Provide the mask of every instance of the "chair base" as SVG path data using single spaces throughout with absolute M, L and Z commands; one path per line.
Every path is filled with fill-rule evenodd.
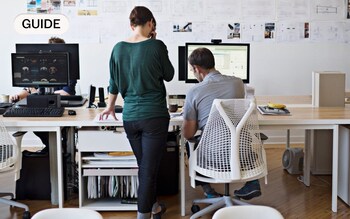
M 12 198 L 13 198 L 13 194 L 9 193 L 0 193 L 0 203 L 6 204 L 11 206 L 15 206 L 16 207 L 25 209 L 25 211 L 29 211 L 29 207 L 26 205 L 22 203 L 14 201 L 10 199 L 3 198 L 1 197 L 10 196 Z
M 251 204 L 238 200 L 240 199 L 233 198 L 230 196 L 225 196 L 221 197 L 215 198 L 197 199 L 193 201 L 193 205 L 198 204 L 210 204 L 210 205 L 195 213 L 190 217 L 190 219 L 194 219 L 198 218 L 215 210 L 225 207 L 236 205 L 249 205 Z

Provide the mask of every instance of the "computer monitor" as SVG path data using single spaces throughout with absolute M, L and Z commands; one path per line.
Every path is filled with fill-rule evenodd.
M 12 71 L 12 85 L 15 87 L 59 87 L 68 85 L 69 75 L 69 53 L 59 53 L 11 53 Z
M 65 43 L 56 43 L 52 44 L 16 44 L 16 53 L 40 53 L 61 52 L 65 52 L 69 53 L 69 79 L 72 80 L 76 80 L 80 79 L 79 53 L 79 44 L 71 43 L 73 44 Z
M 215 67 L 221 74 L 226 75 L 232 75 L 238 77 L 242 79 L 244 83 L 249 83 L 249 75 L 250 53 L 250 44 L 245 44 L 223 43 L 218 44 L 206 43 L 186 43 L 185 48 L 185 56 L 188 60 L 189 55 L 196 49 L 202 47 L 208 48 L 213 54 L 215 59 Z M 188 61 L 186 61 L 185 64 L 185 83 L 196 83 L 198 82 L 190 68 Z

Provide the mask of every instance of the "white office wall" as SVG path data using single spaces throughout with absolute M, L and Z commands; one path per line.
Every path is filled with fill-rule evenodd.
M 251 85 L 254 86 L 257 95 L 306 95 L 311 94 L 311 71 L 316 70 L 320 71 L 329 70 L 344 71 L 347 75 L 347 81 L 346 86 L 348 90 L 350 86 L 350 66 L 348 58 L 350 55 L 350 44 L 330 42 L 323 43 L 311 42 L 278 43 L 276 42 L 256 42 L 251 44 Z M 15 93 L 20 89 L 11 87 L 11 70 L 10 53 L 15 51 L 15 43 L 46 42 L 51 35 L 21 35 L 15 32 L 13 25 L 13 21 L 17 15 L 26 11 L 26 5 L 24 0 L 4 1 L 0 18 L 1 37 L 0 46 L 0 62 L 1 68 L 0 93 L 11 94 Z M 109 75 L 108 70 L 108 64 L 110 53 L 114 43 L 87 43 L 83 40 L 79 41 L 80 47 L 80 67 L 81 73 L 80 88 L 82 93 L 87 93 L 89 85 L 92 84 L 98 87 L 102 86 L 107 88 Z M 170 58 L 176 70 L 176 74 L 173 80 L 166 84 L 167 88 L 169 94 L 184 94 L 192 85 L 177 80 L 177 67 L 178 63 L 177 58 L 177 48 L 180 46 L 166 36 L 164 27 L 158 30 L 158 36 L 163 36 L 164 41 L 168 47 Z M 67 42 L 72 42 L 71 40 L 63 35 Z M 127 17 L 117 19 L 127 20 Z M 158 20 L 160 24 L 162 20 Z
M 350 89 L 350 44 L 330 42 L 292 42 L 288 43 L 266 42 L 256 42 L 251 44 L 251 58 L 250 62 L 251 78 L 251 85 L 254 86 L 257 95 L 307 95 L 311 94 L 311 72 L 315 70 L 319 71 L 332 70 L 345 72 L 347 76 L 346 88 Z M 0 27 L 1 31 L 0 50 L 0 72 L 1 76 L 0 83 L 0 94 L 13 94 L 18 92 L 22 88 L 13 88 L 11 84 L 11 66 L 10 53 L 15 51 L 15 43 L 41 43 L 46 42 L 51 35 L 21 35 L 15 32 L 13 24 L 16 16 L 26 11 L 26 7 L 25 0 L 14 0 L 12 1 L 5 1 L 2 5 L 3 10 L 0 14 Z M 87 43 L 85 39 L 79 40 L 71 40 L 68 35 L 58 36 L 63 37 L 67 42 L 80 44 L 80 66 L 81 78 L 79 86 L 82 93 L 87 93 L 89 85 L 92 84 L 97 87 L 107 87 L 109 78 L 108 67 L 109 58 L 114 42 L 104 43 Z M 172 40 L 166 30 L 161 24 L 162 20 L 158 19 L 159 26 L 158 33 L 159 38 L 163 40 L 168 48 L 170 58 L 176 70 L 176 74 L 173 80 L 166 85 L 169 94 L 185 94 L 192 84 L 186 84 L 177 80 L 178 76 L 177 74 L 178 56 L 177 51 L 179 44 Z M 267 132 L 272 142 L 277 142 L 281 143 L 285 141 L 285 132 Z M 292 142 L 302 142 L 304 132 L 296 131 L 291 132 Z M 120 27 L 127 29 L 114 40 L 116 42 L 125 38 L 128 34 L 127 25 Z M 127 14 L 125 17 L 114 18 L 112 19 L 127 21 Z M 215 22 L 215 18 L 211 17 L 211 22 Z M 188 38 L 189 41 L 195 40 Z

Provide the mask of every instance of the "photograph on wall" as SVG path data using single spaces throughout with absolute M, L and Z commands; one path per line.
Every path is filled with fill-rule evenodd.
M 30 13 L 36 13 L 37 2 L 34 0 L 28 0 L 27 5 L 27 12 Z
M 264 36 L 265 39 L 274 39 L 275 37 L 275 23 L 265 23 L 265 27 Z
M 347 0 L 347 19 L 350 19 L 350 0 Z
M 43 0 L 45 1 L 39 0 L 28 0 L 27 3 L 27 12 L 30 13 L 50 14 L 53 13 L 60 13 L 61 11 L 61 1 L 59 0 Z
M 97 14 L 97 10 L 78 10 L 78 16 L 97 16 L 98 12 Z
M 192 22 L 180 22 L 182 23 L 173 24 L 173 32 L 192 32 Z
M 64 0 L 63 3 L 64 6 L 76 6 L 76 0 Z
M 310 26 L 309 22 L 305 22 L 304 25 L 304 38 L 307 39 L 310 37 Z
M 228 24 L 228 30 L 227 39 L 240 39 L 241 35 L 241 30 L 240 23 L 230 23 L 232 24 Z

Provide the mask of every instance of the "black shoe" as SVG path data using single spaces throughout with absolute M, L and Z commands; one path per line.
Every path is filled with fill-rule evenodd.
M 159 206 L 161 207 L 161 211 L 155 214 L 153 214 L 153 219 L 161 219 L 162 216 L 166 211 L 167 210 L 165 204 L 160 203 Z
M 237 190 L 234 191 L 234 195 L 237 197 L 241 199 L 248 200 L 253 199 L 251 198 L 259 197 L 261 194 L 260 184 L 258 180 L 254 180 L 254 181 L 247 182 L 241 189 Z

